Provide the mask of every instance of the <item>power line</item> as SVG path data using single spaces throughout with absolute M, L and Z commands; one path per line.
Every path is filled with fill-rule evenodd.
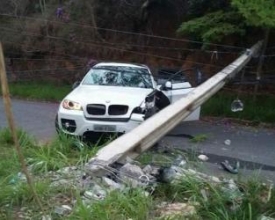
M 51 61 L 61 62 L 68 61 L 68 59 L 59 59 L 61 60 L 57 59 L 35 59 L 21 58 L 10 58 L 8 59 L 16 60 L 20 62 L 20 61 L 24 62 L 22 61 L 42 61 L 40 62 L 45 61 L 50 61 L 53 62 Z
M 142 45 L 138 44 L 128 43 L 123 42 L 123 43 L 114 42 L 110 42 L 104 41 L 105 42 L 99 41 L 90 41 L 88 42 L 95 43 L 103 43 L 111 45 L 119 45 L 133 47 L 144 48 L 148 48 L 158 50 L 165 50 L 182 51 L 198 52 L 202 52 L 214 54 L 240 54 L 240 52 L 234 52 L 214 50 L 205 50 L 192 48 L 176 47 L 168 47 L 158 46 Z M 0 27 L 1 28 L 7 28 L 5 27 Z M 75 41 L 77 41 L 76 39 Z
M 117 50 L 121 51 L 135 54 L 140 55 L 154 57 L 162 59 L 178 61 L 184 62 L 197 64 L 202 65 L 206 65 L 216 67 L 222 67 L 222 66 L 205 63 L 196 62 L 194 61 L 184 60 L 173 57 L 168 57 L 157 55 L 140 52 L 125 50 L 127 49 L 113 47 L 104 45 L 99 45 L 95 43 L 83 42 L 77 41 L 77 43 L 85 44 L 87 45 L 91 45 L 95 47 L 104 47 L 110 49 Z M 54 39 L 59 40 L 76 43 L 76 41 L 67 39 L 66 38 L 56 37 L 49 35 L 48 36 L 31 33 L 24 34 L 24 30 L 23 32 L 20 32 L 20 34 L 33 37 L 40 37 L 42 36 L 46 38 Z M 0 29 L 4 29 L 5 30 L 14 32 L 18 32 L 19 31 L 7 28 L 0 27 Z
M 222 90 L 233 92 L 237 92 L 236 93 L 238 92 L 242 94 L 249 95 L 249 96 L 251 95 L 251 91 L 242 90 L 240 91 L 239 92 L 238 88 L 234 89 L 233 88 L 223 87 Z M 275 97 L 275 95 L 271 93 L 265 92 L 259 93 L 261 92 L 257 92 L 256 95 L 262 95 L 266 96 L 266 95 L 270 96 Z
M 73 60 L 87 60 L 87 58 L 85 58 L 77 56 L 70 55 L 68 54 L 60 53 L 53 51 L 49 51 L 49 54 L 52 54 L 63 55 L 58 57 L 65 58 L 67 57 Z M 15 45 L 22 46 L 22 44 L 18 44 L 18 43 L 5 40 L 1 40 L 2 42 L 6 44 L 10 44 Z M 41 50 L 39 49 L 32 49 L 32 51 L 27 51 L 25 50 L 21 52 L 27 53 L 25 54 L 36 52 Z M 18 53 L 8 52 L 8 54 L 11 54 L 18 55 Z M 1 30 L 1 26 L 0 28 Z M 68 60 L 67 58 L 66 60 Z
M 147 37 L 152 38 L 156 38 L 160 39 L 167 40 L 182 42 L 194 43 L 220 47 L 245 50 L 247 48 L 242 47 L 229 45 L 223 44 L 210 43 L 199 41 L 192 40 L 186 39 L 181 39 L 168 37 L 156 35 L 152 35 L 140 33 L 132 32 L 128 31 L 124 31 L 106 28 L 96 27 L 90 25 L 74 23 L 70 22 L 68 23 L 60 21 L 56 21 L 47 19 L 41 19 L 24 16 L 20 16 L 20 18 L 23 18 L 31 20 L 37 20 L 47 22 L 57 23 L 62 24 L 68 26 L 68 25 L 72 25 L 89 28 L 106 31 L 119 33 L 131 35 L 135 35 Z M 6 16 L 10 17 L 17 18 L 16 16 L 5 14 L 0 14 L 0 16 Z
M 54 71 L 65 70 L 69 71 L 69 68 L 64 68 L 63 66 L 63 68 L 51 69 L 43 69 L 27 70 L 18 70 L 12 71 L 10 70 L 6 72 L 16 73 L 20 73 L 31 72 L 41 72 Z M 82 65 L 80 66 L 70 67 L 70 68 L 75 69 L 80 69 L 86 67 Z
M 275 57 L 275 54 L 271 54 L 269 55 L 263 55 L 263 57 Z

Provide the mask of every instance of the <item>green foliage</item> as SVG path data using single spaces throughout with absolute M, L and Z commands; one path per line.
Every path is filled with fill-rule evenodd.
M 1 188 L 0 199 L 0 206 L 7 204 L 14 205 L 20 205 L 23 203 L 29 203 L 34 202 L 34 198 L 31 190 L 26 182 L 19 181 L 13 184 L 1 183 L 0 184 Z M 49 182 L 47 181 L 36 182 L 34 183 L 34 187 L 38 194 L 42 197 L 49 193 L 50 189 Z
M 241 23 L 242 19 L 239 13 L 232 11 L 228 12 L 220 11 L 209 13 L 202 17 L 198 18 L 182 23 L 180 27 L 177 31 L 177 33 L 182 34 L 190 34 L 198 38 L 201 38 L 203 42 L 217 42 L 221 41 L 225 37 L 234 34 L 245 35 L 245 30 L 244 23 Z
M 27 146 L 32 146 L 34 141 L 34 138 L 32 137 L 23 130 L 22 129 L 18 129 L 16 132 L 17 136 L 20 146 L 24 146 L 29 145 Z M 6 128 L 0 130 L 0 144 L 3 146 L 13 145 L 14 143 L 12 135 L 10 131 L 10 129 Z
M 275 4 L 274 0 L 232 0 L 232 6 L 236 7 L 239 11 L 245 18 L 246 19 L 248 24 L 254 26 L 258 27 L 273 28 L 275 27 Z
M 214 0 L 188 0 L 188 14 L 198 17 L 199 16 L 205 15 L 205 14 L 219 10 L 227 9 L 230 5 L 229 1 L 227 0 L 218 1 Z
M 275 113 L 273 107 L 275 104 L 275 97 L 267 95 L 258 95 L 256 100 L 254 101 L 249 94 L 242 94 L 239 98 L 244 104 L 244 110 L 240 112 L 231 112 L 231 104 L 234 99 L 236 99 L 237 94 L 223 92 L 219 92 L 219 93 L 212 97 L 205 103 L 203 104 L 202 109 L 202 114 L 205 116 L 226 117 L 247 120 L 255 122 L 259 122 L 274 123 L 275 121 Z
M 10 94 L 15 97 L 25 98 L 30 99 L 36 100 L 53 101 L 59 101 L 63 99 L 70 91 L 72 86 L 68 85 L 62 85 L 58 86 L 48 82 L 31 82 L 33 83 L 27 82 L 21 82 L 19 83 L 11 83 L 9 84 L 10 90 Z
M 91 148 L 83 143 L 83 147 L 79 147 L 78 144 L 79 140 L 75 138 L 64 135 L 60 135 L 57 139 L 53 140 L 50 144 L 42 146 L 37 146 L 34 148 L 30 148 L 25 151 L 25 155 L 29 158 L 27 158 L 28 164 L 32 167 L 32 171 L 36 173 L 45 173 L 53 170 L 57 170 L 63 167 L 70 166 L 78 164 L 80 165 L 88 161 L 88 159 L 92 157 L 96 152 L 99 149 L 96 147 Z
M 8 146 L 4 147 L 5 146 L 1 145 L 0 158 L 0 177 L 4 178 L 5 180 L 5 182 L 9 180 L 7 179 L 12 173 L 19 172 L 20 168 L 20 167 L 17 155 L 13 147 Z
M 195 136 L 191 139 L 191 142 L 196 143 L 200 143 L 206 140 L 207 140 L 208 136 L 205 134 L 199 134 Z
M 75 212 L 68 218 L 73 220 L 78 219 L 84 220 L 96 219 L 102 219 L 106 220 L 119 219 L 124 220 L 131 219 L 142 220 L 149 219 L 149 212 L 152 205 L 152 196 L 146 196 L 142 189 L 129 189 L 122 192 L 116 191 L 111 192 L 103 201 L 95 202 L 89 206 L 83 205 L 82 201 L 79 201 L 75 210 Z

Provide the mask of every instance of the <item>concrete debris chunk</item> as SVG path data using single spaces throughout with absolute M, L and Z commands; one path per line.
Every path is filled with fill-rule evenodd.
M 234 202 L 234 204 L 240 204 L 242 202 L 242 198 L 243 194 L 242 193 L 236 184 L 233 179 L 229 179 L 231 180 L 224 180 L 222 186 L 223 184 L 222 188 L 221 188 L 224 193 L 230 200 Z
M 124 189 L 124 185 L 121 184 L 116 182 L 111 179 L 107 177 L 102 177 L 102 181 L 110 190 L 114 190 L 118 189 L 120 190 Z
M 181 155 L 178 155 L 173 164 L 173 165 L 182 167 L 186 165 L 187 161 L 186 163 L 186 159 L 185 161 Z
M 201 189 L 200 192 L 205 202 L 209 201 L 208 200 L 208 197 L 207 193 L 205 189 Z
M 106 196 L 107 195 L 106 191 L 102 189 L 99 185 L 95 184 L 91 190 L 87 191 L 84 192 L 84 196 L 89 199 L 94 200 L 103 200 Z
M 50 184 L 50 187 L 61 187 L 59 186 L 66 187 L 70 187 L 74 186 L 74 184 L 73 180 L 61 179 L 55 181 Z
M 51 216 L 49 215 L 43 215 L 42 218 L 42 220 L 52 220 Z
M 199 159 L 202 161 L 207 161 L 209 158 L 205 155 L 199 155 L 198 158 Z
M 191 205 L 187 203 L 165 203 L 165 202 L 163 203 L 157 207 L 157 213 L 159 213 L 160 217 L 163 218 L 167 218 L 171 219 L 176 217 L 181 218 L 186 217 L 190 217 L 196 215 L 196 210 L 195 206 Z
M 127 156 L 125 159 L 126 163 L 134 164 L 140 166 L 141 165 L 138 161 L 134 160 L 131 158 Z
M 268 183 L 263 183 L 262 185 L 262 189 L 260 193 L 259 194 L 259 198 L 261 202 L 265 204 L 269 202 L 271 198 L 272 194 L 272 191 L 274 187 L 274 185 L 272 181 L 269 182 L 271 183 L 266 184 Z
M 54 212 L 55 213 L 59 215 L 65 215 L 69 214 L 72 210 L 73 209 L 69 206 L 67 205 L 63 205 L 61 206 L 55 207 Z
M 144 186 L 148 185 L 150 182 L 150 177 L 144 173 L 142 169 L 138 166 L 133 164 L 128 163 L 119 169 L 119 178 L 126 184 L 128 184 L 133 187 Z
M 147 175 L 151 175 L 155 177 L 159 175 L 160 168 L 155 166 L 150 165 L 146 165 L 143 169 L 143 172 Z
M 128 163 L 125 164 L 125 165 L 120 168 L 120 174 L 123 175 L 129 175 L 127 176 L 131 177 L 138 179 L 140 176 L 144 175 L 144 172 L 143 171 L 139 166 Z
M 232 145 L 231 144 L 231 140 L 228 139 L 224 141 L 224 144 L 228 146 Z

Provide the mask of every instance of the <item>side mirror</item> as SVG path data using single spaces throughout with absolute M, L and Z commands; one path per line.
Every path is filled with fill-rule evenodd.
M 76 81 L 72 86 L 72 88 L 73 90 L 80 85 L 80 81 Z
M 171 81 L 167 81 L 164 86 L 165 89 L 167 90 L 171 90 L 172 89 L 172 85 Z

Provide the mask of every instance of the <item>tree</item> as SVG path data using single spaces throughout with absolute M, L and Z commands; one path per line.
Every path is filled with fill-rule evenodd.
M 181 24 L 180 28 L 177 31 L 177 33 L 182 34 L 186 33 L 190 34 L 194 37 L 206 43 L 209 42 L 217 42 L 221 41 L 225 37 L 233 34 L 237 34 L 244 35 L 245 33 L 245 26 L 243 22 L 242 23 L 242 18 L 238 12 L 234 11 L 225 12 L 220 10 L 220 11 L 215 12 L 207 14 L 204 16 L 190 20 Z
M 230 0 L 218 0 L 220 1 L 214 0 L 188 0 L 187 3 L 188 10 L 188 14 L 192 16 L 193 18 L 194 16 L 197 17 L 202 16 L 208 13 L 210 13 L 221 10 L 226 10 L 230 5 Z
M 270 29 L 275 28 L 275 1 L 273 0 L 232 0 L 232 6 L 236 7 L 238 10 L 246 20 L 247 24 L 251 25 L 252 26 L 258 27 L 264 30 L 264 41 L 261 54 L 257 71 L 257 80 L 261 80 L 261 75 L 264 62 L 264 56 L 268 43 L 270 31 Z M 255 93 L 257 92 L 258 88 L 258 83 L 255 87 Z
M 231 0 L 222 0 L 218 1 L 212 0 L 188 0 L 188 12 L 190 20 L 183 22 L 178 29 L 177 32 L 180 35 L 190 35 L 194 39 L 203 42 L 203 47 L 206 47 L 207 43 L 211 42 L 214 43 L 220 42 L 226 38 L 233 36 L 241 36 L 245 35 L 246 31 L 246 24 L 241 14 L 236 10 L 231 7 Z
M 224 37 L 229 36 L 233 34 L 237 34 L 244 35 L 246 31 L 247 27 L 263 28 L 265 33 L 266 44 L 268 37 L 270 28 L 275 28 L 275 0 L 231 0 L 231 7 L 227 5 L 228 1 L 221 1 L 222 4 L 213 3 L 212 1 L 198 0 L 189 0 L 189 9 L 200 8 L 202 7 L 200 3 L 204 5 L 206 14 L 202 15 L 201 17 L 192 19 L 186 22 L 183 22 L 180 27 L 177 31 L 180 34 L 190 34 L 200 39 L 204 42 L 214 42 L 221 41 Z M 194 11 L 200 11 L 199 9 Z M 192 10 L 189 12 L 192 13 Z M 220 10 L 216 9 L 220 8 Z M 209 11 L 213 11 L 209 13 Z
M 250 25 L 258 27 L 269 28 L 274 28 L 275 26 L 275 1 L 273 0 L 232 0 L 232 6 L 236 7 L 241 14 L 243 15 L 246 20 L 246 22 Z

